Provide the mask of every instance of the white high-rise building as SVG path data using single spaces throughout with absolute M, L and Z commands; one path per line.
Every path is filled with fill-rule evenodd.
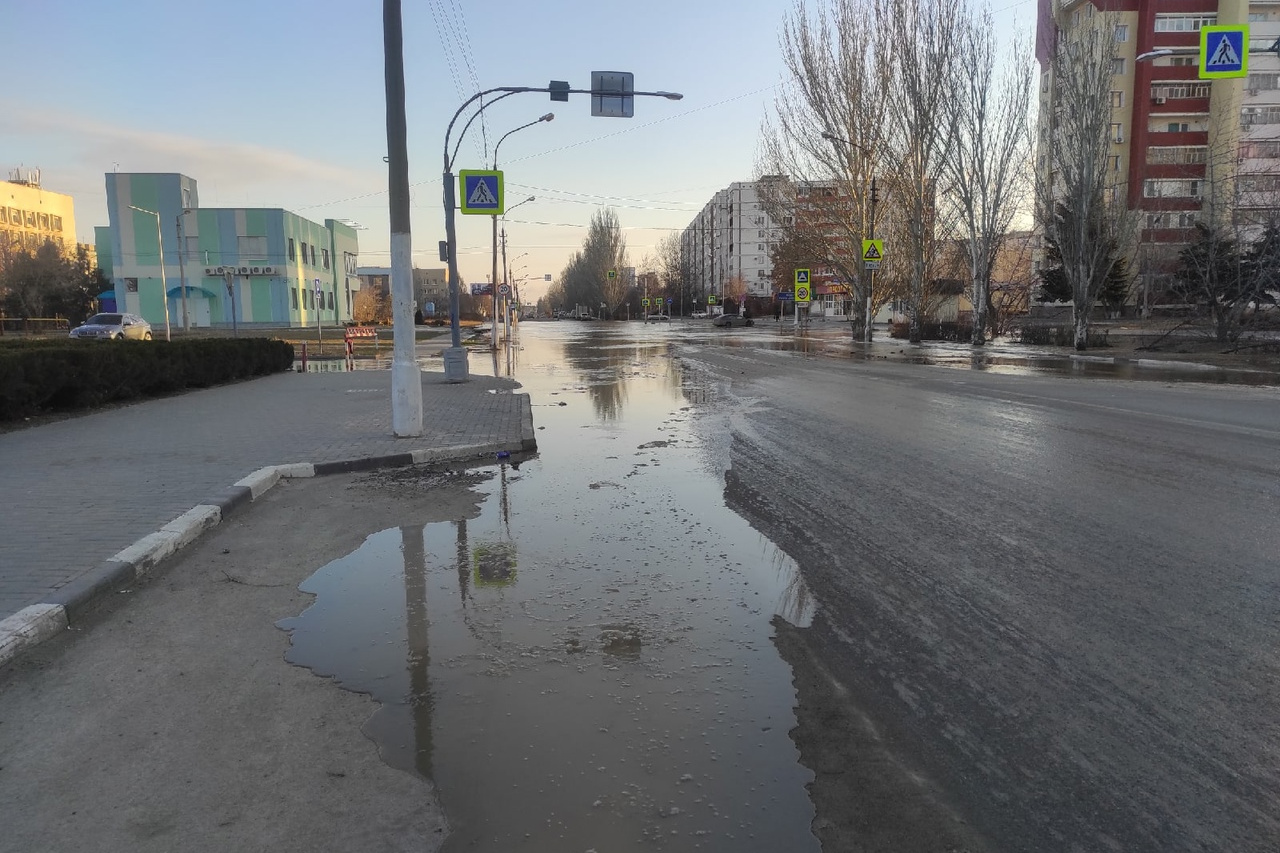
M 762 196 L 765 182 L 787 179 L 767 177 L 755 182 L 735 182 L 726 189 L 717 192 L 682 233 L 681 246 L 685 270 L 693 292 L 720 298 L 740 292 L 757 297 L 771 297 L 773 292 L 771 252 L 773 244 L 782 237 L 781 230 L 766 211 Z

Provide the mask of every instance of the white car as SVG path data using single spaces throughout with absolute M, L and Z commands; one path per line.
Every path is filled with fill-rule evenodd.
M 69 337 L 75 339 L 123 340 L 127 339 L 152 340 L 152 330 L 150 324 L 139 315 L 127 313 L 100 313 L 92 316 L 79 326 L 69 332 Z
M 708 312 L 704 311 L 693 311 L 689 316 L 693 319 L 704 319 L 709 316 Z

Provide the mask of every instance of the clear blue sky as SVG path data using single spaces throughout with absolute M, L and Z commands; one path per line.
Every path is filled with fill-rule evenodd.
M 22 70 L 0 94 L 0 168 L 40 167 L 44 188 L 75 196 L 78 239 L 91 243 L 93 226 L 107 224 L 103 175 L 117 167 L 122 172 L 181 172 L 198 180 L 202 206 L 280 206 L 314 220 L 347 219 L 359 222 L 362 265 L 389 264 L 382 17 L 380 0 L 221 0 L 217 3 L 164 0 L 43 0 L 6 5 L 0 44 L 6 70 Z M 552 103 L 545 94 L 514 95 L 484 111 L 489 150 L 501 134 L 551 111 L 557 117 L 509 136 L 500 149 L 508 205 L 536 196 L 508 217 L 508 253 L 527 276 L 558 275 L 569 255 L 580 247 L 591 214 L 601 206 L 613 206 L 626 230 L 631 262 L 637 266 L 665 232 L 682 230 L 716 190 L 752 177 L 760 125 L 783 77 L 777 37 L 792 0 L 649 0 L 642 2 L 403 0 L 414 258 L 417 266 L 439 266 L 436 243 L 444 238 L 441 181 L 445 129 L 454 112 L 472 93 L 493 86 L 545 86 L 553 78 L 589 89 L 591 70 L 632 71 L 637 89 L 679 91 L 684 101 L 638 98 L 633 119 L 591 118 L 588 96 Z M 459 267 L 466 281 L 484 281 L 489 271 L 490 219 L 459 215 Z M 486 167 L 479 120 L 467 134 L 454 169 Z M 1028 0 L 1000 13 L 1029 25 L 1033 10 Z M 535 297 L 543 289 L 540 281 L 521 294 Z

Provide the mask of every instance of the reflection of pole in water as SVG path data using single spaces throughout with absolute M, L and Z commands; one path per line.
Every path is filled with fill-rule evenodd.
M 430 710 L 431 706 L 428 676 L 429 663 L 426 564 L 423 527 L 401 527 L 406 602 L 407 654 L 410 688 L 409 702 L 413 720 L 415 751 L 414 767 L 425 777 L 431 777 L 432 741 Z
M 469 549 L 467 531 L 467 523 L 465 518 L 460 518 L 456 523 L 457 536 L 456 555 L 456 568 L 458 575 L 461 600 L 464 609 L 467 600 L 470 596 L 470 568 Z
M 500 467 L 500 505 L 503 525 L 509 538 L 510 535 L 509 522 L 509 512 L 510 508 L 507 478 L 507 465 L 501 462 Z

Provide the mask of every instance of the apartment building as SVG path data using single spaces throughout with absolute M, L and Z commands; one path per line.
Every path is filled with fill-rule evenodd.
M 756 297 L 771 297 L 773 292 L 771 252 L 773 244 L 781 238 L 779 226 L 766 210 L 764 199 L 768 183 L 788 180 L 780 177 L 766 177 L 754 182 L 736 182 L 716 193 L 681 234 L 682 262 L 693 292 L 721 297 L 739 292 Z
M 118 310 L 140 314 L 154 326 L 183 326 L 201 327 L 338 325 L 351 320 L 360 280 L 357 274 L 358 239 L 356 229 L 330 218 L 319 224 L 279 208 L 200 208 L 196 179 L 174 173 L 110 173 L 106 175 L 109 227 L 98 239 L 100 263 L 114 285 L 109 295 Z
M 1129 209 L 1141 212 L 1141 228 L 1136 258 L 1140 289 L 1156 298 L 1167 289 L 1178 263 L 1178 253 L 1195 235 L 1194 226 L 1215 207 L 1232 209 L 1236 223 L 1263 222 L 1280 206 L 1280 59 L 1271 48 L 1280 36 L 1280 1 L 1214 0 L 1040 0 L 1036 52 L 1041 65 L 1038 163 L 1042 171 L 1051 167 L 1047 152 L 1053 143 L 1052 56 L 1057 33 L 1080 26 L 1104 9 L 1115 14 L 1110 168 L 1125 193 Z M 1250 49 L 1247 78 L 1199 79 L 1198 59 L 1201 29 L 1206 26 L 1248 24 Z
M 0 181 L 0 249 L 9 248 L 18 251 L 34 251 L 48 241 L 52 241 L 68 253 L 73 253 L 76 247 L 74 202 L 71 196 L 53 192 L 42 187 L 39 169 L 11 169 L 8 181 Z

